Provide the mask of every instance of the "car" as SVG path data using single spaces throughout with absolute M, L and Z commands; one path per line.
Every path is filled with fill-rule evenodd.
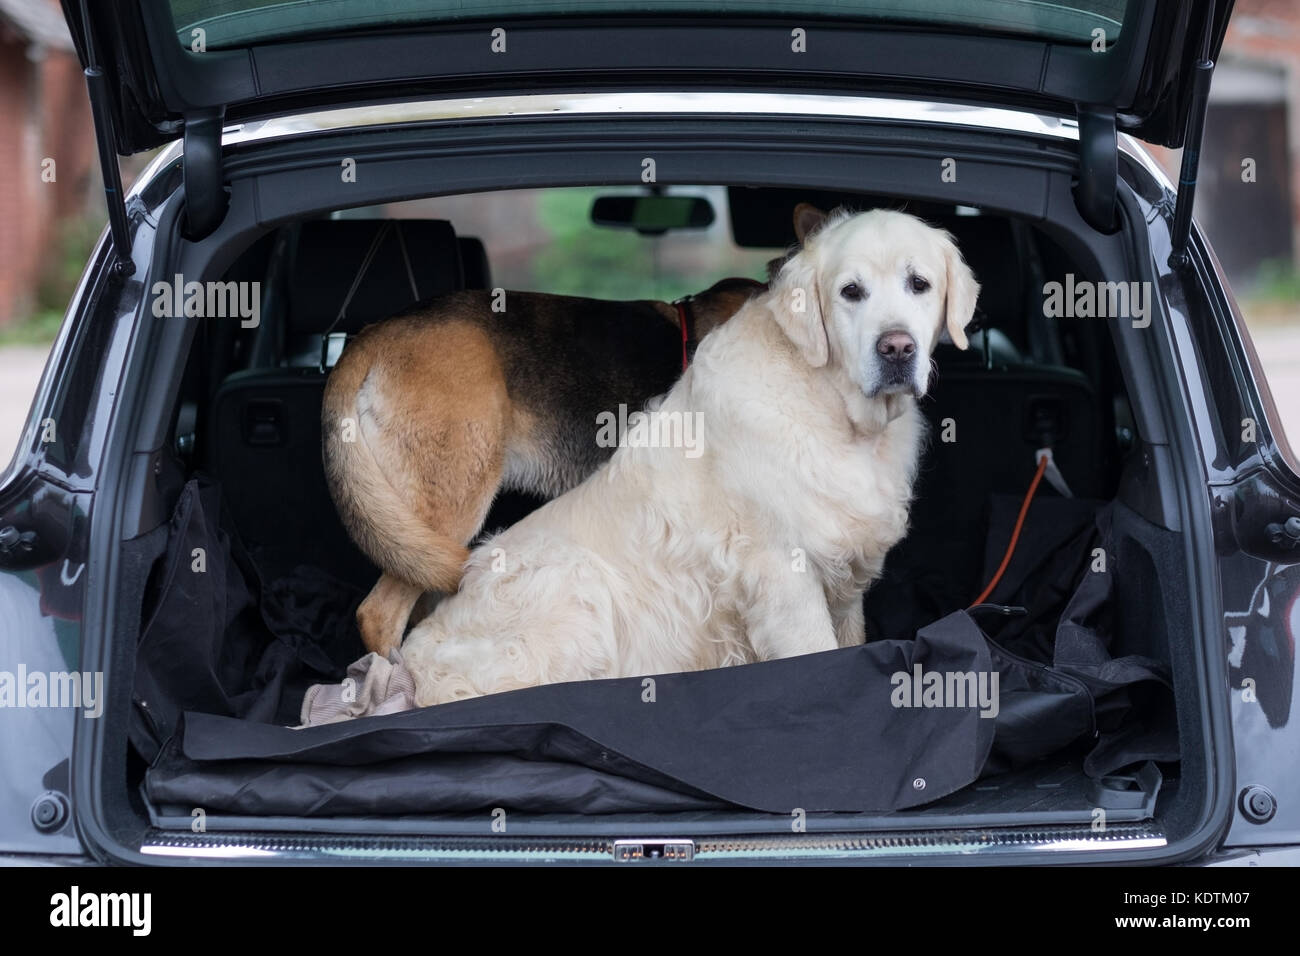
M 1300 860 L 1300 729 L 1292 717 L 1300 583 L 1300 468 L 1213 250 L 1191 216 L 1206 97 L 1232 3 L 1074 2 L 1047 6 L 648 0 L 561 5 L 515 0 L 467 6 L 358 2 L 325 21 L 308 4 L 244 0 L 209 15 L 200 3 L 63 2 L 91 95 L 110 217 L 53 347 L 16 456 L 0 478 L 0 667 L 11 675 L 0 737 L 0 851 L 12 860 L 146 864 L 319 862 L 798 863 L 1220 863 Z M 911 530 L 867 598 L 867 646 L 693 674 L 557 685 L 293 732 L 305 686 L 339 680 L 361 649 L 350 616 L 377 573 L 344 533 L 322 477 L 320 395 L 346 336 L 435 292 L 529 282 L 538 291 L 671 300 L 737 269 L 755 278 L 791 245 L 790 211 L 798 204 L 903 209 L 951 232 L 982 285 L 971 350 L 939 349 Z M 999 717 L 925 704 L 920 663 L 943 659 L 935 622 L 956 620 L 983 676 L 1000 675 Z M 519 251 L 540 207 L 603 210 Z M 686 220 L 647 225 L 627 209 L 665 195 L 691 198 Z M 1176 188 L 1141 143 L 1184 149 Z M 158 150 L 128 191 L 121 190 L 118 156 Z M 488 522 L 501 527 L 538 503 L 508 499 Z M 990 601 L 971 601 L 1004 565 Z M 743 721 L 720 702 L 751 702 Z

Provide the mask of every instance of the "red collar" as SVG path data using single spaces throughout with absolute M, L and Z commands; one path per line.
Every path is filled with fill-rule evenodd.
M 673 304 L 677 310 L 681 335 L 681 350 L 682 372 L 686 371 L 690 360 L 698 343 L 695 339 L 694 332 L 694 316 L 690 304 L 693 296 L 687 296 L 677 300 Z
M 682 348 L 682 371 L 685 371 L 694 354 L 699 342 L 696 336 L 696 324 L 694 311 L 691 305 L 696 295 L 687 295 L 671 303 L 677 310 L 681 332 Z M 708 291 L 716 291 L 720 285 L 732 283 L 743 283 L 752 287 L 755 291 L 766 288 L 766 284 L 753 279 L 732 277 L 715 283 Z

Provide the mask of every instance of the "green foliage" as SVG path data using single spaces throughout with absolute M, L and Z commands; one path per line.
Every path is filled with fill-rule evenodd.
M 64 316 L 62 311 L 40 310 L 31 313 L 12 323 L 0 327 L 0 346 L 13 345 L 45 345 L 51 343 L 56 337 Z
M 1260 266 L 1246 294 L 1249 299 L 1264 303 L 1290 304 L 1300 308 L 1300 271 L 1291 260 L 1279 259 L 1264 261 Z
M 50 259 L 38 285 L 36 306 L 38 310 L 52 310 L 61 313 L 65 310 L 87 265 L 96 244 L 105 227 L 105 220 L 97 216 L 88 216 L 66 221 L 60 225 Z
M 590 207 L 597 190 L 551 190 L 540 193 L 537 212 L 539 223 L 549 234 L 550 240 L 532 261 L 532 288 L 542 288 L 552 293 L 616 299 L 654 298 L 654 278 L 644 245 L 647 240 L 634 233 L 594 227 L 589 220 Z
M 538 221 L 551 238 L 531 262 L 532 278 L 529 287 L 552 293 L 618 300 L 656 299 L 669 301 L 705 288 L 727 275 L 763 276 L 768 253 L 754 250 L 721 249 L 719 243 L 692 231 L 672 232 L 662 236 L 643 236 L 632 230 L 597 226 L 590 221 L 590 210 L 595 198 L 609 189 L 551 189 L 540 193 L 537 210 Z M 681 244 L 699 242 L 700 256 L 682 255 Z
M 62 222 L 43 270 L 36 285 L 36 296 L 29 314 L 0 329 L 0 345 L 44 345 L 55 340 L 66 311 L 101 233 L 104 229 L 104 220 L 97 217 L 87 216 Z
M 105 224 L 100 217 L 83 217 L 63 222 L 52 245 L 51 253 L 38 280 L 35 299 L 29 314 L 0 329 L 0 344 L 49 344 L 56 337 L 67 307 Z

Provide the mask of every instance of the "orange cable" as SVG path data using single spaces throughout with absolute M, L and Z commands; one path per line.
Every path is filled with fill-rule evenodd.
M 1006 570 L 1016 547 L 1031 501 L 1044 474 L 1048 463 L 1048 457 L 1045 453 L 1039 460 L 1037 469 L 1023 502 L 1008 546 L 1000 565 L 992 579 L 979 596 L 969 607 L 981 604 L 990 596 Z

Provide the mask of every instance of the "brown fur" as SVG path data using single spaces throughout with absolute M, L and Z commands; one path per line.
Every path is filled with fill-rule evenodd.
M 677 307 L 664 301 L 610 302 L 533 293 L 506 292 L 504 313 L 494 313 L 492 292 L 464 291 L 445 296 L 411 312 L 367 327 L 349 343 L 328 379 L 322 409 L 325 472 L 338 512 L 355 542 L 384 572 L 356 613 L 366 650 L 385 654 L 400 644 L 413 608 L 423 593 L 456 591 L 470 540 L 479 532 L 498 490 L 523 490 L 553 498 L 576 486 L 613 452 L 595 447 L 595 415 L 624 403 L 633 409 L 669 388 L 680 372 L 680 322 Z M 690 300 L 697 340 L 738 311 L 759 286 L 726 279 Z M 799 243 L 824 220 L 824 213 L 803 202 L 794 209 L 794 230 Z

